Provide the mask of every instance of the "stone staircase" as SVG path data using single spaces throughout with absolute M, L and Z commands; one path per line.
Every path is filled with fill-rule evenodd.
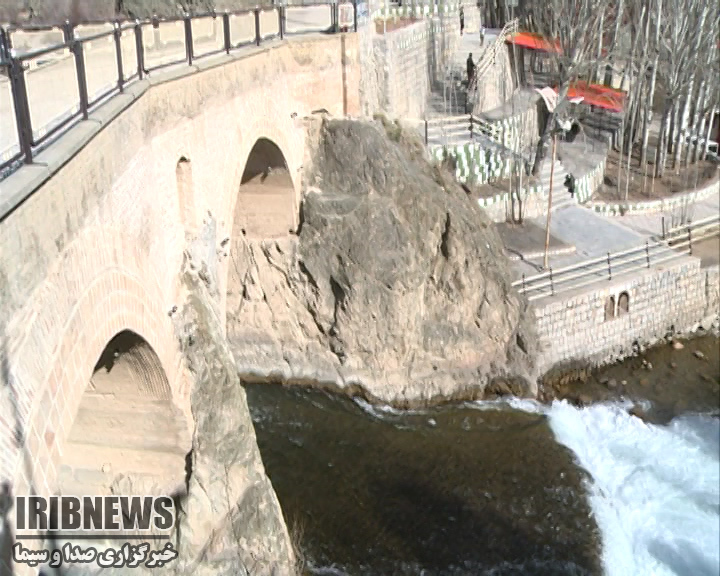
M 553 192 L 552 210 L 557 210 L 572 205 L 576 204 L 576 200 L 572 198 L 565 183 L 568 173 L 559 160 L 555 159 L 555 163 L 553 177 Z M 541 166 L 538 177 L 542 189 L 546 194 L 550 187 L 550 178 L 552 162 L 550 159 L 546 159 Z
M 98 370 L 81 400 L 77 415 L 63 448 L 62 461 L 58 476 L 61 493 L 78 496 L 110 493 L 112 484 L 119 476 L 130 480 L 136 493 L 158 493 L 169 494 L 184 489 L 186 457 L 191 441 L 183 415 L 169 398 L 158 398 L 134 388 L 133 375 L 126 364 L 113 366 L 111 373 Z

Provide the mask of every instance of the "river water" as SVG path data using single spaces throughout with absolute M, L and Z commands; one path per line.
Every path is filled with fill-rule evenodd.
M 718 575 L 720 571 L 720 428 L 716 400 L 703 408 L 679 413 L 659 424 L 627 413 L 634 401 L 650 413 L 658 402 L 620 393 L 582 408 L 562 399 L 548 404 L 517 400 L 467 403 L 404 413 L 316 390 L 256 384 L 246 386 L 262 457 L 290 527 L 306 561 L 306 574 L 351 575 L 570 575 L 601 574 L 609 576 Z M 683 353 L 687 366 L 661 352 L 653 357 L 656 374 L 662 374 L 662 357 L 685 379 L 665 382 L 678 391 L 702 385 L 720 395 L 716 338 L 701 344 L 709 354 L 699 370 L 690 345 Z M 637 367 L 627 363 L 627 379 L 631 379 Z M 622 367 L 614 366 L 611 373 L 623 377 Z

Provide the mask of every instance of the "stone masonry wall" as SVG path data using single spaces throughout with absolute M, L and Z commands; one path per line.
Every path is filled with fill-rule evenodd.
M 477 114 L 490 111 L 501 106 L 512 98 L 516 87 L 512 71 L 509 51 L 506 45 L 502 45 L 497 52 L 494 62 L 478 80 L 478 91 L 473 112 Z M 477 54 L 473 53 L 473 57 L 477 62 L 482 50 L 478 47 Z
M 575 192 L 575 198 L 578 203 L 586 203 L 602 182 L 605 166 L 604 160 L 594 168 L 582 176 L 576 177 Z M 534 218 L 547 214 L 548 196 L 547 191 L 535 185 L 525 192 L 523 198 L 522 213 L 524 218 Z M 494 222 L 503 222 L 507 220 L 512 210 L 512 201 L 508 192 L 487 198 L 483 198 L 479 200 L 480 205 Z
M 720 310 L 720 266 L 716 265 L 703 270 L 705 279 L 705 296 L 706 306 L 704 314 L 705 319 L 718 314 Z
M 363 78 L 369 80 L 371 86 L 363 86 L 363 111 L 369 114 L 382 112 L 392 117 L 420 118 L 424 116 L 432 85 L 454 53 L 459 37 L 459 22 L 456 13 L 451 12 L 422 20 L 403 28 L 384 34 L 374 34 L 372 43 L 372 59 L 366 43 L 362 55 Z
M 604 287 L 568 296 L 536 307 L 536 322 L 542 349 L 540 365 L 544 371 L 556 364 L 575 360 L 605 363 L 629 354 L 634 341 L 642 345 L 650 344 L 671 332 L 685 332 L 701 322 L 709 323 L 708 316 L 718 316 L 718 292 L 716 288 L 719 277 L 717 267 L 709 270 L 701 269 L 699 259 L 683 258 L 660 268 L 648 270 L 633 277 L 610 282 Z M 620 297 L 624 292 L 629 298 L 628 312 L 623 314 L 618 305 Z M 610 297 L 614 297 L 615 317 L 606 318 L 606 305 Z

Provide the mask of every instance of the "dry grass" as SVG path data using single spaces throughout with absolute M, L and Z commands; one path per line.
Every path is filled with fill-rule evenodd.
M 296 516 L 292 521 L 288 523 L 288 527 L 293 555 L 295 560 L 294 573 L 298 576 L 305 576 L 308 574 L 307 569 L 307 562 L 302 547 L 305 531 L 305 526 L 303 521 Z

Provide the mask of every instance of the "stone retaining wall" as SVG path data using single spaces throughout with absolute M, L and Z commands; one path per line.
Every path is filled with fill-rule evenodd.
M 506 158 L 499 149 L 489 148 L 477 143 L 445 147 L 437 146 L 430 149 L 430 155 L 440 163 L 448 156 L 454 159 L 456 164 L 455 178 L 460 182 L 480 185 L 507 177 L 509 169 L 509 164 Z
M 537 107 L 532 105 L 513 115 L 500 119 L 495 120 L 480 116 L 489 125 L 496 131 L 493 139 L 504 146 L 513 150 L 522 150 L 526 152 L 534 148 L 539 138 L 539 133 Z
M 537 306 L 535 310 L 538 335 L 542 343 L 541 366 L 544 371 L 559 363 L 574 361 L 589 361 L 597 364 L 610 362 L 631 354 L 633 342 L 648 346 L 671 332 L 687 332 L 702 322 L 710 325 L 709 316 L 717 320 L 719 302 L 717 286 L 720 275 L 717 267 L 701 270 L 699 259 L 682 258 L 660 267 L 638 272 L 630 277 L 609 282 L 601 287 L 588 290 Z M 627 313 L 621 310 L 627 297 Z M 606 306 L 613 312 L 608 318 Z
M 629 203 L 612 203 L 597 201 L 593 201 L 589 205 L 595 212 L 603 214 L 605 216 L 620 216 L 630 213 L 634 214 L 667 212 L 679 209 L 684 209 L 690 206 L 694 203 L 709 197 L 717 192 L 720 185 L 717 180 L 700 189 L 685 193 L 675 195 L 671 197 L 653 201 Z M 602 182 L 602 175 L 599 180 Z
M 455 1 L 450 1 L 432 5 L 420 5 L 406 4 L 402 6 L 389 6 L 387 10 L 382 6 L 372 12 L 372 19 L 393 18 L 431 18 L 440 16 L 444 14 L 454 14 L 458 12 L 459 8 L 459 2 Z M 459 29 L 459 20 L 458 22 L 458 31 Z
M 433 81 L 440 77 L 445 66 L 455 51 L 459 36 L 459 22 L 455 13 L 447 17 L 443 15 L 426 19 L 397 30 L 384 34 L 374 34 L 373 41 L 372 61 L 363 62 L 363 67 L 370 67 L 362 73 L 373 80 L 377 78 L 377 97 L 367 97 L 367 109 L 373 112 L 382 112 L 391 117 L 404 117 L 419 118 L 424 117 Z
M 480 185 L 507 177 L 509 173 L 508 159 L 495 149 L 486 149 L 480 144 L 467 144 L 447 148 L 447 154 L 456 160 L 456 177 L 458 181 L 465 183 L 471 182 Z M 493 222 L 505 222 L 512 213 L 513 202 L 508 192 L 477 200 Z M 546 190 L 542 190 L 539 185 L 532 185 L 522 196 L 523 218 L 532 218 L 547 214 L 548 195 Z M 579 203 L 585 203 L 602 182 L 605 166 L 604 160 L 589 172 L 576 179 L 575 200 Z M 444 159 L 445 147 L 437 147 L 429 152 L 439 163 Z
M 478 89 L 473 110 L 475 114 L 491 111 L 501 106 L 510 100 L 515 92 L 516 84 L 513 75 L 509 51 L 507 45 L 502 45 L 498 51 L 494 62 L 478 79 Z M 478 63 L 484 50 L 478 45 L 477 51 L 473 53 L 474 60 Z M 485 49 L 489 49 L 491 45 L 486 41 Z

